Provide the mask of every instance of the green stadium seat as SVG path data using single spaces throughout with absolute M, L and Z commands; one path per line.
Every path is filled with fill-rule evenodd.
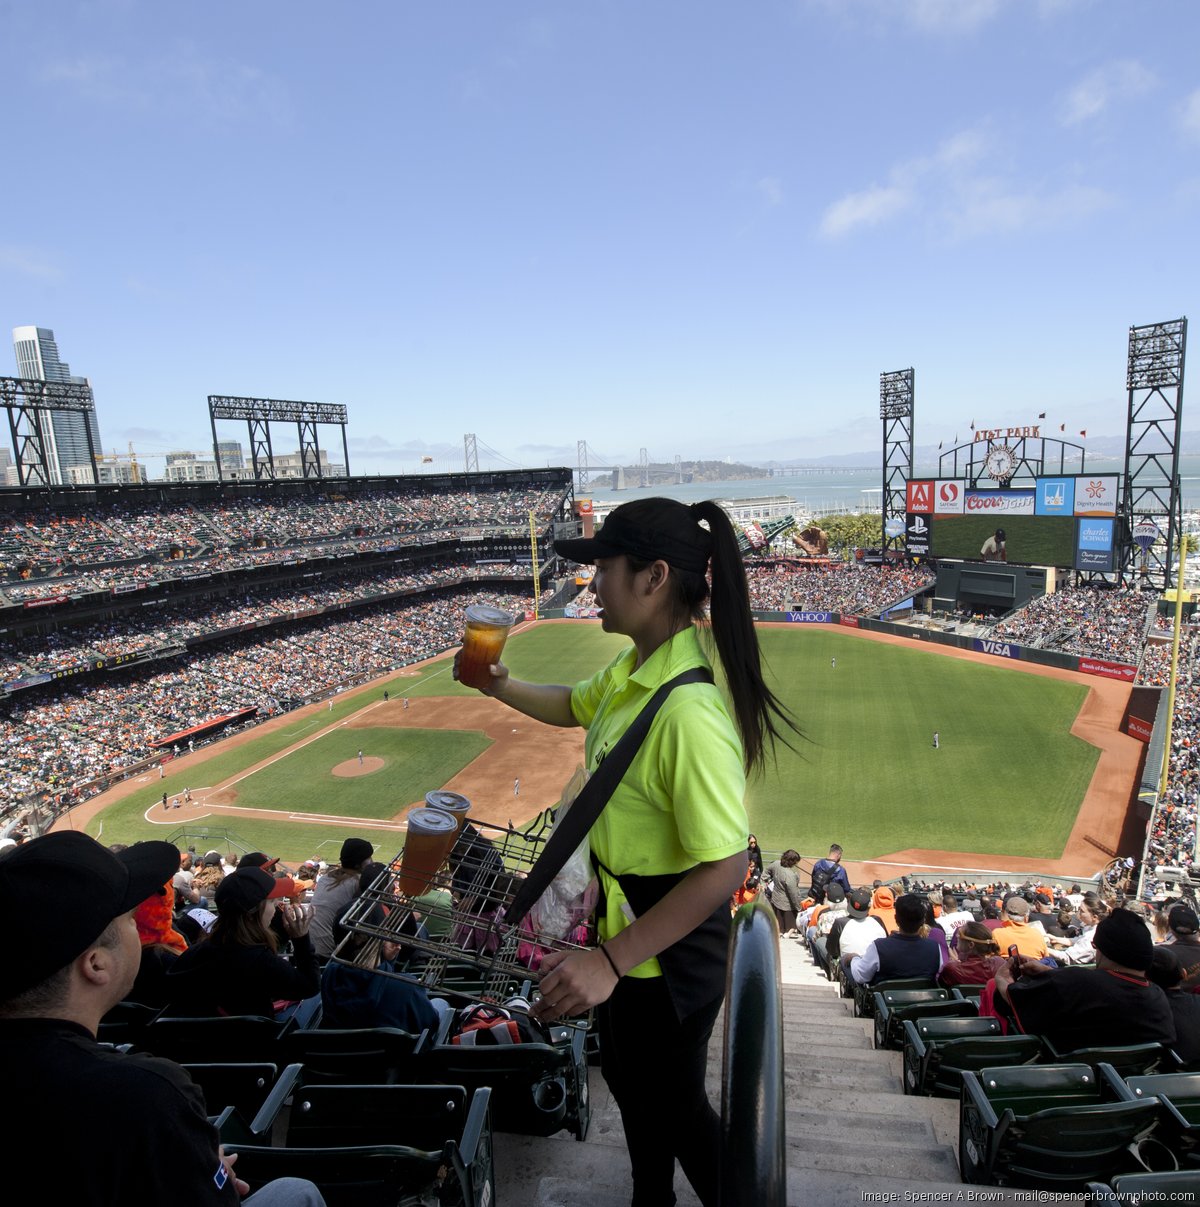
M 1200 1073 L 1166 1073 L 1157 1075 L 1125 1076 L 1124 1082 L 1134 1100 L 1156 1098 L 1159 1104 L 1159 1127 L 1154 1135 L 1185 1158 L 1200 1153 Z
M 963 1071 L 1036 1062 L 1043 1049 L 1038 1037 L 1002 1034 L 999 1019 L 975 1017 L 956 1018 L 921 1018 L 904 1021 L 903 1076 L 904 1092 L 917 1095 L 960 1098 Z
M 115 1045 L 136 1044 L 140 1039 L 144 1030 L 161 1012 L 159 1008 L 147 1006 L 133 1001 L 123 1001 L 118 1003 L 101 1019 L 97 1033 L 97 1041 Z
M 485 1088 L 471 1094 L 459 1085 L 302 1086 L 284 1103 L 273 1098 L 250 1125 L 255 1136 L 270 1139 L 270 1144 L 226 1142 L 226 1151 L 238 1153 L 238 1176 L 256 1185 L 284 1176 L 309 1178 L 319 1187 L 329 1207 L 393 1206 L 399 1203 L 438 1203 L 483 1207 L 495 1201 L 489 1090 Z
M 241 1121 L 250 1121 L 256 1117 L 277 1087 L 282 1086 L 284 1094 L 291 1092 L 299 1077 L 300 1065 L 293 1065 L 281 1071 L 275 1064 L 186 1063 L 181 1065 L 201 1090 L 209 1117 L 220 1117 L 231 1107 Z M 232 1122 L 228 1127 L 219 1128 L 226 1134 L 231 1134 Z
M 280 1059 L 288 1063 L 300 1063 L 303 1067 L 302 1084 L 369 1084 L 414 1083 L 424 1079 L 421 1067 L 421 1051 L 429 1041 L 429 1033 L 425 1031 L 415 1035 L 397 1028 L 365 1028 L 361 1029 L 295 1029 L 277 1041 Z
M 874 1016 L 874 995 L 881 992 L 917 989 L 937 989 L 935 981 L 929 978 L 898 978 L 892 980 L 863 985 L 853 983 L 854 1017 L 869 1018 Z M 949 996 L 949 991 L 942 990 L 942 992 Z
M 878 1049 L 899 1050 L 903 1043 L 902 1021 L 926 1015 L 930 1017 L 966 1017 L 977 1014 L 977 1008 L 973 1003 L 952 999 L 947 989 L 911 989 L 907 990 L 888 990 L 874 994 L 873 1025 L 874 1046 Z
M 1068 1191 L 1082 1190 L 1091 1182 L 1106 1181 L 1122 1173 L 1136 1172 L 1138 1164 L 1130 1146 L 1147 1137 L 1156 1125 L 1157 1101 L 1133 1102 L 1114 1070 L 1102 1063 L 1098 1073 L 1086 1064 L 1065 1065 L 1028 1065 L 963 1072 L 960 1114 L 959 1157 L 961 1176 L 968 1183 Z
M 1087 1189 L 1094 1201 L 1110 1203 L 1115 1207 L 1140 1207 L 1153 1202 L 1195 1202 L 1200 1194 L 1200 1171 L 1182 1170 L 1181 1171 L 1151 1172 L 1121 1175 L 1112 1180 L 1111 1186 L 1092 1182 Z
M 472 1088 L 490 1086 L 497 1130 L 523 1135 L 548 1136 L 566 1127 L 580 1140 L 586 1139 L 590 1118 L 586 1030 L 579 1026 L 552 1029 L 553 1044 L 529 1043 L 489 1046 L 462 1046 L 449 1043 L 432 1043 L 421 1053 L 422 1080 Z
M 277 1043 L 280 1036 L 292 1028 L 273 1019 L 257 1016 L 227 1016 L 199 1018 L 157 1018 L 142 1031 L 137 1046 L 139 1050 L 183 1063 L 278 1063 Z
M 1142 1076 L 1157 1072 L 1171 1067 L 1173 1054 L 1168 1046 L 1158 1043 L 1118 1046 L 1085 1048 L 1064 1052 L 1058 1050 L 1052 1042 L 1043 1040 L 1046 1053 L 1045 1062 L 1060 1064 L 1088 1064 L 1096 1071 L 1101 1063 L 1112 1065 L 1119 1077 Z

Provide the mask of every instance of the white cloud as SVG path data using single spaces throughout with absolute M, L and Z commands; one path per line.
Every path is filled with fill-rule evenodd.
M 958 239 L 997 233 L 1009 233 L 1032 229 L 1058 228 L 1109 207 L 1113 199 L 1104 190 L 1083 186 L 1072 186 L 1047 192 L 1009 190 L 1000 182 L 977 181 L 961 195 L 949 200 L 944 208 L 945 229 Z
M 783 204 L 784 194 L 782 185 L 778 178 L 771 176 L 759 178 L 755 186 L 764 198 L 768 206 L 777 206 Z
M 822 7 L 834 18 L 857 25 L 866 24 L 878 32 L 899 21 L 924 32 L 940 35 L 952 35 L 972 32 L 992 20 L 1001 10 L 1001 0 L 807 0 L 811 4 Z
M 1200 139 L 1200 89 L 1197 89 L 1186 98 L 1181 111 L 1180 122 L 1183 131 L 1190 137 Z
M 1098 116 L 1115 102 L 1130 99 L 1146 92 L 1157 82 L 1153 73 L 1135 60 L 1124 60 L 1108 64 L 1089 73 L 1068 92 L 1061 105 L 1060 121 L 1066 126 L 1075 125 Z
M 72 91 L 85 100 L 118 107 L 176 114 L 182 112 L 223 120 L 236 120 L 259 115 L 278 123 L 286 122 L 291 112 L 286 88 L 279 79 L 256 67 L 230 58 L 206 58 L 192 47 L 185 45 L 142 62 L 107 56 L 82 56 L 48 61 L 34 72 L 34 80 L 47 88 Z
M 987 234 L 1056 227 L 1088 216 L 1114 203 L 1104 190 L 1074 183 L 1064 186 L 1024 187 L 986 170 L 993 140 L 982 130 L 965 130 L 945 139 L 930 155 L 915 157 L 891 167 L 886 183 L 848 194 L 826 208 L 820 224 L 820 234 L 829 239 L 844 237 L 859 228 L 877 226 L 910 212 L 943 238 L 963 239 Z
M 909 21 L 919 28 L 933 32 L 944 32 L 955 33 L 973 30 L 992 20 L 1000 10 L 999 0 L 908 0 L 906 7 Z
M 860 192 L 848 194 L 827 208 L 820 224 L 821 233 L 830 238 L 839 238 L 860 227 L 872 227 L 888 220 L 912 205 L 913 199 L 907 190 L 896 185 L 886 186 L 873 186 Z
M 29 248 L 11 244 L 0 246 L 0 269 L 43 281 L 56 281 L 62 279 L 63 273 L 60 268 L 35 251 Z

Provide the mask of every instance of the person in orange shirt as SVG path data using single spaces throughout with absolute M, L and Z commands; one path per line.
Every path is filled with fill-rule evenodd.
M 892 934 L 897 928 L 896 916 L 894 907 L 895 899 L 893 890 L 887 886 L 879 886 L 874 889 L 870 916 L 877 918 L 888 935 Z
M 1002 952 L 1007 953 L 1010 946 L 1016 946 L 1020 955 L 1040 960 L 1047 956 L 1048 950 L 1044 929 L 1029 922 L 1031 906 L 1023 897 L 1013 896 L 1005 901 L 1003 909 L 1004 922 L 993 934 L 999 944 Z

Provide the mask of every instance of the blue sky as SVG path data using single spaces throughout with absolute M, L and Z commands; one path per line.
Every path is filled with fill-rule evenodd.
M 573 464 L 582 438 L 598 459 L 797 458 L 880 448 L 879 373 L 914 366 L 918 444 L 968 437 L 967 426 L 1063 421 L 1098 436 L 1124 433 L 1127 328 L 1193 313 L 1200 267 L 1200 4 L 1184 0 L 798 0 L 739 4 L 692 0 L 362 2 L 94 0 L 0 0 L 9 53 L 1 80 L 8 164 L 0 208 L 0 329 L 32 324 L 54 328 L 62 357 L 93 382 L 106 450 L 132 442 L 143 457 L 210 444 L 206 395 L 226 393 L 346 404 L 353 472 L 413 472 L 428 454 L 437 470 L 462 468 L 464 432 L 477 434 L 481 466 Z M 336 429 L 321 428 L 321 444 L 340 452 Z

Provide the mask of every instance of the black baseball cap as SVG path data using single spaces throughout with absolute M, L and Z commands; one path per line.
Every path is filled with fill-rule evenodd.
M 1185 904 L 1177 904 L 1170 911 L 1168 915 L 1168 927 L 1174 934 L 1195 935 L 1200 927 L 1200 919 L 1195 911 Z
M 342 867 L 348 869 L 357 869 L 367 860 L 371 858 L 374 852 L 374 847 L 369 841 L 359 838 L 349 838 L 344 841 L 340 851 L 339 859 Z
M 848 910 L 851 916 L 857 919 L 864 919 L 868 916 L 872 902 L 872 894 L 870 889 L 859 887 L 849 894 L 848 901 Z
M 610 513 L 594 537 L 553 541 L 555 552 L 569 560 L 584 564 L 594 563 L 597 559 L 626 554 L 648 561 L 661 559 L 682 570 L 700 573 L 705 572 L 711 552 L 711 537 L 708 530 L 700 526 L 695 515 L 687 505 L 665 498 L 650 498 L 622 505 Z
M 17 995 L 41 983 L 87 950 L 114 920 L 129 912 L 170 882 L 180 866 L 180 851 L 172 844 L 160 841 L 140 842 L 115 853 L 80 831 L 64 831 L 45 835 L 13 848 L 0 857 L 0 959 L 5 997 Z
M 213 898 L 218 910 L 225 913 L 247 913 L 261 905 L 265 900 L 292 896 L 298 891 L 293 879 L 289 877 L 275 877 L 260 867 L 245 867 L 228 874 L 216 889 Z

